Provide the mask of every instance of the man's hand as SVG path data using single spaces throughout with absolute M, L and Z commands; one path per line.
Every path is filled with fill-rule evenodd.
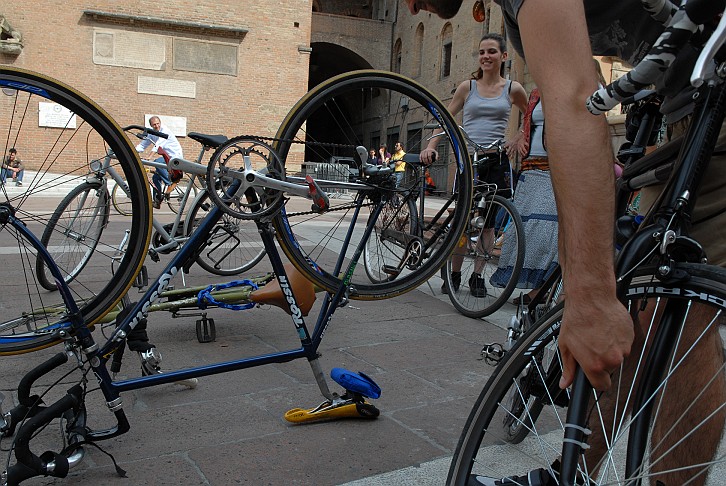
M 420 161 L 424 164 L 429 165 L 433 164 L 438 157 L 438 153 L 435 149 L 427 148 L 420 153 Z
M 572 295 L 568 292 L 565 301 L 565 309 L 559 337 L 559 347 L 562 359 L 563 372 L 559 387 L 563 389 L 571 385 L 574 378 L 576 363 L 579 363 L 593 387 L 602 392 L 611 386 L 610 375 L 622 362 L 629 353 L 634 337 L 633 321 L 625 308 L 614 296 L 607 298 L 603 295 L 591 294 L 588 299 L 583 296 Z

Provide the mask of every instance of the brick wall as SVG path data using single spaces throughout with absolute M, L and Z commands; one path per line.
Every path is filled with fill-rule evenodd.
M 307 90 L 309 54 L 304 48 L 310 45 L 311 17 L 311 0 L 267 0 L 243 1 L 180 0 L 152 3 L 135 0 L 120 2 L 113 0 L 41 0 L 33 2 L 17 2 L 3 12 L 14 28 L 22 32 L 24 48 L 19 56 L 0 55 L 0 62 L 50 75 L 80 90 L 104 108 L 120 125 L 143 124 L 145 113 L 186 117 L 186 130 L 206 133 L 222 133 L 228 136 L 243 134 L 273 136 L 287 112 Z M 107 29 L 113 32 L 159 35 L 163 37 L 166 48 L 165 62 L 161 70 L 93 64 L 93 29 Z M 174 70 L 172 58 L 175 38 L 238 45 L 237 74 L 233 75 Z M 196 83 L 196 96 L 192 98 L 137 93 L 138 76 Z M 188 137 L 181 140 L 187 158 L 196 157 L 199 145 Z M 104 20 L 83 14 L 86 9 L 121 16 L 122 20 Z M 123 20 L 129 16 L 161 19 L 162 23 Z M 229 33 L 224 29 L 248 29 L 244 36 Z M 32 167 L 30 148 L 19 147 Z

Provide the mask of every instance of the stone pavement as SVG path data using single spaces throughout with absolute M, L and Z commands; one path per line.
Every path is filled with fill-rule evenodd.
M 430 485 L 443 484 L 450 458 L 469 411 L 493 368 L 479 359 L 484 343 L 501 342 L 514 307 L 508 304 L 491 317 L 479 321 L 459 315 L 439 289 L 442 282 L 435 276 L 428 285 L 389 301 L 355 302 L 337 311 L 321 345 L 322 364 L 326 373 L 335 366 L 362 371 L 374 378 L 383 390 L 381 398 L 374 401 L 382 415 L 376 420 L 351 419 L 293 426 L 282 418 L 289 408 L 311 408 L 323 401 L 307 362 L 301 360 L 201 378 L 195 390 L 172 384 L 123 394 L 124 408 L 131 424 L 130 432 L 101 444 L 127 472 L 127 480 L 116 477 L 110 458 L 90 447 L 83 462 L 66 480 L 38 478 L 27 484 L 122 485 L 225 485 L 229 484 L 308 485 Z M 168 370 L 297 347 L 291 320 L 281 309 L 267 307 L 238 312 L 216 309 L 209 312 L 216 322 L 217 341 L 201 345 L 195 338 L 195 317 L 173 319 L 168 313 L 152 313 L 149 334 L 164 356 L 163 368 Z M 59 350 L 49 349 L 33 354 L 2 358 L 0 389 L 7 397 L 3 409 L 15 400 L 15 388 L 22 375 L 41 359 Z M 113 425 L 98 392 L 88 396 L 90 427 L 98 429 Z M 138 359 L 127 351 L 123 375 L 138 376 Z M 187 281 L 210 280 L 195 266 Z M 320 304 L 318 300 L 308 319 L 310 328 Z M 49 385 L 54 378 L 46 377 L 40 384 Z M 89 390 L 95 389 L 95 380 L 90 377 Z M 264 270 L 265 261 L 251 273 Z M 10 444 L 3 440 L 1 449 L 6 450 Z M 149 274 L 161 268 L 153 264 Z M 340 387 L 330 380 L 332 390 Z

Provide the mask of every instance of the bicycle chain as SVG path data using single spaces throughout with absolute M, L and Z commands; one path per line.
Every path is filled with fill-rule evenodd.
M 326 210 L 326 212 L 345 210 L 351 209 L 355 209 L 359 207 L 358 205 L 354 205 L 350 204 L 352 205 L 338 206 Z M 319 212 L 310 210 L 312 211 L 299 212 L 287 213 L 287 216 L 297 216 L 312 215 L 314 214 L 318 216 Z M 360 206 L 361 207 L 370 207 L 374 205 L 373 203 L 368 203 Z
M 257 139 L 263 141 L 286 142 L 294 144 L 303 144 L 307 145 L 325 147 L 354 149 L 358 146 L 354 145 L 324 142 L 319 142 L 305 141 L 290 139 L 285 139 L 274 137 L 269 137 L 253 135 L 241 135 L 235 138 L 250 138 Z

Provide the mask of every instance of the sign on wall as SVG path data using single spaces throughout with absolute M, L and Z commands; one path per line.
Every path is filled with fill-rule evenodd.
M 76 129 L 76 116 L 73 112 L 58 104 L 47 102 L 39 102 L 39 127 L 65 128 Z

